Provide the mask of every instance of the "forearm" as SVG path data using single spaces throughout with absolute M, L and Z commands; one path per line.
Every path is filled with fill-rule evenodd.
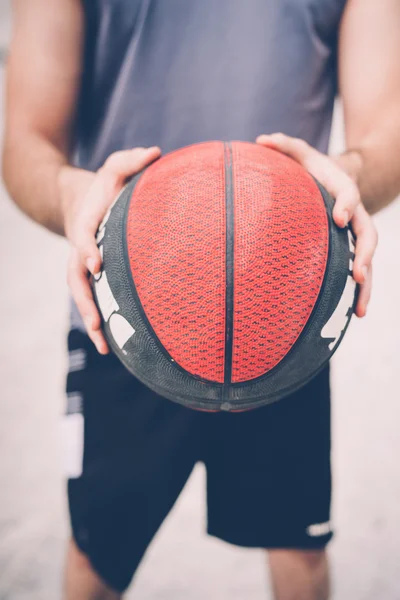
M 357 183 L 363 203 L 370 214 L 374 214 L 392 202 L 400 192 L 400 169 L 398 161 L 400 154 L 400 119 L 396 114 L 398 123 L 394 120 L 373 130 L 359 141 L 355 138 L 350 146 L 350 149 L 335 159 L 340 165 Z
M 84 15 L 81 0 L 60 0 L 56 2 L 45 0 L 13 0 L 13 31 L 7 63 L 5 94 L 5 129 L 3 159 L 3 176 L 11 196 L 19 207 L 30 217 L 56 233 L 63 233 L 62 192 L 58 182 L 60 174 L 66 166 L 70 141 L 70 133 L 73 129 L 82 72 L 82 57 L 84 33 Z
M 23 142 L 13 143 L 6 137 L 3 158 L 4 181 L 12 198 L 21 209 L 31 218 L 51 231 L 60 235 L 65 235 L 65 225 L 66 213 L 71 214 L 71 206 L 76 207 L 84 198 L 94 178 L 94 173 L 71 166 L 67 161 L 67 155 L 49 140 L 37 134 L 32 134 L 20 136 Z
M 354 157 L 344 155 L 339 161 L 345 169 L 356 170 L 356 180 L 365 206 L 370 213 L 376 212 L 391 202 L 400 192 L 400 170 L 398 158 L 400 154 L 400 71 L 399 67 L 400 43 L 399 29 L 400 11 L 400 0 L 381 0 L 377 2 L 366 2 L 362 0 L 348 0 L 340 23 L 338 43 L 338 70 L 339 90 L 343 104 L 347 148 L 357 150 L 360 156 L 358 167 L 354 168 Z
M 61 169 L 67 164 L 67 158 L 56 146 L 38 134 L 33 132 L 19 135 L 19 141 L 6 138 L 3 157 L 3 177 L 11 197 L 23 212 L 37 222 L 56 233 L 63 234 L 63 222 L 60 192 L 58 181 Z

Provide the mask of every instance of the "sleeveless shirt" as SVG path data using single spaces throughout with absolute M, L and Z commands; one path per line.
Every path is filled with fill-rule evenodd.
M 86 22 L 84 64 L 74 141 L 74 165 L 96 171 L 111 152 L 136 146 L 160 146 L 163 153 L 189 144 L 210 140 L 253 140 L 261 133 L 281 132 L 304 139 L 323 152 L 327 152 L 337 80 L 336 64 L 338 28 L 346 0 L 82 0 Z M 74 308 L 72 325 L 84 327 Z

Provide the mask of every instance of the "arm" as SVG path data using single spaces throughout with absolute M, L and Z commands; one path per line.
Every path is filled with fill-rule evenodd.
M 362 0 L 348 0 L 341 24 L 339 35 L 339 84 L 344 106 L 347 152 L 332 159 L 318 152 L 303 141 L 279 134 L 258 137 L 258 142 L 273 147 L 295 158 L 320 181 L 336 199 L 333 216 L 337 225 L 343 226 L 350 220 L 357 238 L 353 277 L 362 286 L 355 314 L 361 317 L 365 315 L 370 296 L 372 280 L 371 262 L 377 243 L 377 234 L 367 211 L 371 214 L 379 210 L 391 202 L 400 191 L 400 169 L 397 162 L 400 151 L 400 0 L 383 0 L 377 2 Z
M 80 0 L 14 0 L 14 31 L 8 60 L 6 94 L 6 119 L 3 160 L 3 175 L 10 194 L 21 209 L 35 220 L 58 233 L 63 233 L 60 190 L 57 182 L 61 171 L 68 163 L 69 133 L 72 127 L 81 71 L 81 59 L 83 28 L 83 18 Z
M 338 163 L 351 175 L 358 185 L 363 203 L 370 213 L 376 212 L 391 202 L 400 192 L 400 169 L 399 165 L 400 145 L 400 0 L 381 0 L 377 2 L 368 2 L 364 0 L 349 0 L 341 23 L 339 39 L 339 86 L 343 102 L 346 133 L 346 141 L 349 151 L 337 159 Z
M 101 257 L 95 241 L 96 230 L 108 208 L 127 178 L 140 170 L 160 154 L 159 148 L 129 150 L 115 153 L 109 157 L 97 174 L 68 165 L 70 138 L 82 71 L 83 17 L 81 0 L 14 0 L 14 29 L 7 69 L 6 122 L 3 161 L 4 179 L 11 196 L 19 207 L 33 219 L 53 231 L 66 236 L 71 244 L 68 279 L 72 294 L 84 320 L 89 335 L 100 353 L 107 353 L 108 348 L 100 328 L 101 323 L 88 280 L 88 270 L 94 274 L 101 268 Z

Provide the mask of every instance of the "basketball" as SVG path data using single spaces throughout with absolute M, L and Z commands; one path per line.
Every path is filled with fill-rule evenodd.
M 165 155 L 136 176 L 124 188 L 105 217 L 98 231 L 97 240 L 103 260 L 102 270 L 93 280 L 95 299 L 102 317 L 104 333 L 112 350 L 132 374 L 160 395 L 194 409 L 238 411 L 252 409 L 284 398 L 312 379 L 329 360 L 341 342 L 353 312 L 357 291 L 352 275 L 354 241 L 349 227 L 339 229 L 332 220 L 333 200 L 324 188 L 294 160 L 276 151 L 252 143 L 215 141 L 189 146 Z

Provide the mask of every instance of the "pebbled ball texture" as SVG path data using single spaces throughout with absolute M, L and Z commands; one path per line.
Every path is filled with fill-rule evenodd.
M 193 146 L 191 153 L 185 149 L 172 153 L 148 169 L 140 179 L 133 193 L 127 220 L 128 252 L 131 270 L 141 304 L 157 337 L 174 360 L 191 374 L 216 382 L 224 382 L 224 366 L 226 267 L 226 197 L 224 144 L 218 142 Z M 261 376 L 277 365 L 294 344 L 311 314 L 321 287 L 325 271 L 328 248 L 327 217 L 323 199 L 315 182 L 298 164 L 275 151 L 251 144 L 233 142 L 232 147 L 234 247 L 234 286 L 232 382 L 242 382 Z
M 134 191 L 129 209 L 126 229 L 128 253 L 131 271 L 142 306 L 158 339 L 177 364 L 192 374 L 213 381 L 222 382 L 224 375 L 225 301 L 225 192 L 223 143 L 196 145 L 191 152 L 181 150 L 167 156 L 150 167 L 140 179 Z

